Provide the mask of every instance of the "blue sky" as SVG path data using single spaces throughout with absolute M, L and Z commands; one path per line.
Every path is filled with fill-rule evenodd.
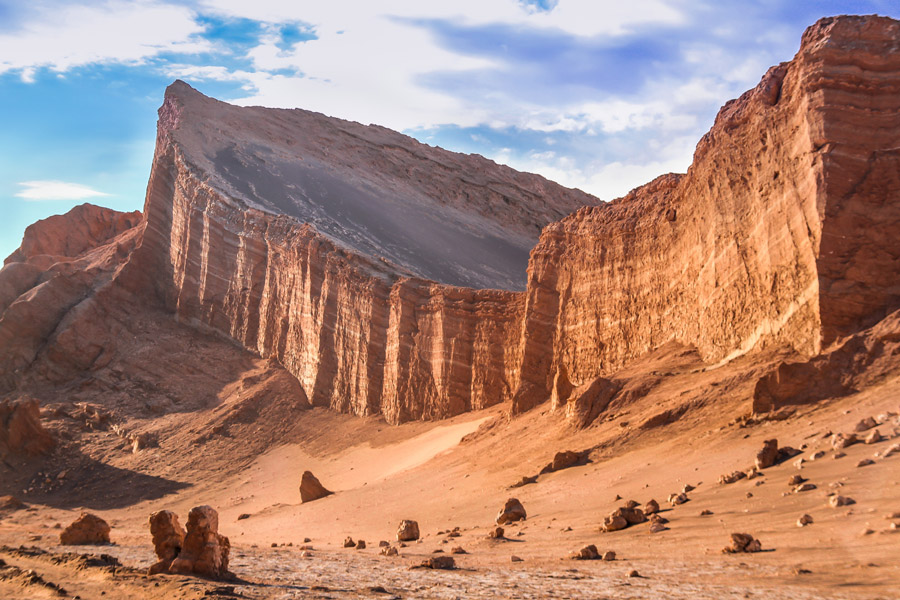
M 99 0 L 81 2 L 0 0 L 0 258 L 14 251 L 27 224 L 86 201 L 124 210 L 141 209 L 153 152 L 156 114 L 165 86 L 180 77 L 207 94 L 238 104 L 305 108 L 365 123 L 378 123 L 451 150 L 476 153 L 612 200 L 662 172 L 686 170 L 698 138 L 708 129 L 720 105 L 756 84 L 769 66 L 793 57 L 803 29 L 824 15 L 876 13 L 900 18 L 900 3 L 891 1 L 735 0 L 458 0 L 451 2 L 336 0 L 197 0 L 190 2 Z

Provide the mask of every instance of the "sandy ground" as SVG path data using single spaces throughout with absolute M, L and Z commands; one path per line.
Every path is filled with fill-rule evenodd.
M 643 393 L 611 405 L 595 424 L 577 431 L 545 405 L 511 420 L 504 405 L 440 422 L 389 426 L 376 417 L 361 418 L 295 406 L 294 381 L 278 366 L 248 356 L 231 345 L 200 334 L 185 346 L 182 330 L 151 320 L 131 325 L 142 331 L 120 361 L 69 391 L 34 388 L 44 407 L 43 419 L 61 443 L 50 457 L 0 464 L 0 494 L 15 494 L 29 506 L 0 513 L 0 598 L 295 598 L 401 597 L 406 598 L 900 598 L 900 518 L 885 518 L 900 511 L 900 453 L 884 458 L 884 451 L 900 441 L 900 377 L 855 395 L 785 411 L 769 419 L 748 419 L 753 382 L 777 357 L 741 359 L 717 369 L 705 368 L 688 349 L 668 348 L 618 374 Z M 220 532 L 231 539 L 233 582 L 214 582 L 193 578 L 143 574 L 154 559 L 147 522 L 150 513 L 169 508 L 182 516 L 201 503 L 219 510 Z M 603 518 L 630 498 L 642 504 L 653 498 L 661 504 L 670 529 L 652 534 L 645 522 L 611 534 L 599 532 Z M 750 467 L 764 440 L 772 438 L 804 451 L 800 470 L 791 460 L 764 470 L 764 476 L 727 485 L 716 483 L 721 474 Z M 99 547 L 58 546 L 59 531 L 86 509 L 111 523 L 113 545 Z M 881 415 L 885 442 L 852 445 L 837 459 L 828 434 L 851 431 L 863 417 Z M 509 489 L 524 476 L 535 475 L 563 449 L 586 452 L 588 463 L 540 476 L 536 484 Z M 528 520 L 507 527 L 504 540 L 488 539 L 498 511 L 509 496 L 522 500 Z M 396 544 L 397 524 L 409 518 L 419 522 L 423 540 L 399 548 L 399 557 L 380 556 L 379 540 Z M 308 469 L 336 494 L 304 505 L 299 501 L 299 478 Z M 763 553 L 722 555 L 732 532 L 747 532 L 762 541 Z M 413 569 L 434 553 L 447 554 L 458 545 L 455 571 Z M 616 561 L 574 561 L 567 557 L 588 543 L 617 553 Z M 102 426 L 89 426 L 74 412 L 78 402 L 91 402 L 110 417 Z M 123 431 L 157 433 L 160 445 L 133 453 Z M 787 480 L 800 473 L 816 489 L 793 494 Z M 665 500 L 690 483 L 689 502 L 671 508 Z M 833 492 L 855 499 L 852 506 L 831 509 L 826 502 Z M 368 542 L 364 550 L 342 548 L 347 536 Z M 795 523 L 806 512 L 815 523 L 801 529 Z M 116 557 L 88 559 L 72 552 Z M 873 465 L 857 467 L 863 458 L 873 458 Z

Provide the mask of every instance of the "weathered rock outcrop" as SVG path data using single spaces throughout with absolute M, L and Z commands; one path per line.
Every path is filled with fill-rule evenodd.
M 313 501 L 327 496 L 333 494 L 333 492 L 325 488 L 319 481 L 311 471 L 305 471 L 302 475 L 299 490 L 301 497 L 301 502 L 305 503 Z
M 22 398 L 14 401 L 0 401 L 0 459 L 10 454 L 39 455 L 47 452 L 55 446 L 56 442 L 49 432 L 44 429 L 40 421 L 40 413 L 37 399 Z
M 86 512 L 81 514 L 78 518 L 63 530 L 60 535 L 60 544 L 65 545 L 93 545 L 106 544 L 110 543 L 110 533 L 111 529 L 107 522 L 98 516 Z
M 821 20 L 806 31 L 795 59 L 769 69 L 757 87 L 723 106 L 685 175 L 665 175 L 607 205 L 583 193 L 487 161 L 430 147 L 393 132 L 301 111 L 233 107 L 206 97 L 179 81 L 170 86 L 159 113 L 158 138 L 142 222 L 134 227 L 137 217 L 85 208 L 61 218 L 72 230 L 59 240 L 42 232 L 57 221 L 34 227 L 0 273 L 0 392 L 12 389 L 40 355 L 48 357 L 41 375 L 63 381 L 72 370 L 97 368 L 115 351 L 115 336 L 103 330 L 104 309 L 122 293 L 164 309 L 186 325 L 225 335 L 251 352 L 274 359 L 297 379 L 309 404 L 360 415 L 382 414 L 390 423 L 447 417 L 512 399 L 514 414 L 548 400 L 577 426 L 587 426 L 624 392 L 612 373 L 669 342 L 695 348 L 701 359 L 714 364 L 759 350 L 790 348 L 801 362 L 826 352 L 833 362 L 888 371 L 898 328 L 852 342 L 900 307 L 900 200 L 900 22 L 880 17 L 835 17 Z M 792 401 L 803 380 L 824 370 L 822 360 L 809 366 L 788 366 L 760 384 L 753 408 L 764 410 Z M 864 378 L 826 383 L 849 391 Z M 527 286 L 520 276 L 528 259 Z
M 179 555 L 183 546 L 186 533 L 185 529 L 181 526 L 177 515 L 171 511 L 163 510 L 151 514 L 149 522 L 153 545 L 158 561 L 149 568 L 148 575 L 168 572 L 172 563 Z
M 192 508 L 188 515 L 187 530 L 182 546 L 177 558 L 172 561 L 169 567 L 169 573 L 180 574 L 197 575 L 213 578 L 223 578 L 229 575 L 228 567 L 230 548 L 230 543 L 228 538 L 218 533 L 218 514 L 212 507 L 204 505 Z
M 795 59 L 770 69 L 757 87 L 723 106 L 713 127 L 700 141 L 687 175 L 666 175 L 607 205 L 585 208 L 546 228 L 532 253 L 525 313 L 522 381 L 514 400 L 514 411 L 523 411 L 559 393 L 612 373 L 635 358 L 671 340 L 695 346 L 704 360 L 715 363 L 767 346 L 788 346 L 809 357 L 836 339 L 877 322 L 900 303 L 896 282 L 900 273 L 900 209 L 898 177 L 900 150 L 900 22 L 878 17 L 824 18 L 806 31 Z

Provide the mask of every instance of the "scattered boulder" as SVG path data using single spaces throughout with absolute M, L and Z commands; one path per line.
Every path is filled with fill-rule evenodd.
M 831 443 L 833 450 L 842 450 L 859 442 L 857 435 L 852 433 L 850 434 L 837 433 L 832 435 Z
M 542 474 L 553 472 L 578 465 L 584 458 L 582 453 L 571 451 L 564 451 L 556 453 L 552 461 L 543 468 L 539 473 Z
M 818 460 L 824 457 L 825 456 L 825 452 L 820 450 L 813 453 L 809 456 L 809 460 L 813 461 Z
M 659 505 L 654 499 L 650 499 L 644 506 L 642 510 L 643 510 L 644 515 L 652 515 L 658 513 L 660 509 Z
M 451 549 L 451 554 L 467 554 L 466 550 L 460 546 L 456 546 Z
M 816 489 L 816 485 L 806 482 L 808 483 L 803 483 L 794 487 L 793 492 L 798 493 L 814 490 Z
M 533 476 L 524 476 L 516 483 L 510 486 L 510 490 L 511 489 L 522 487 L 526 485 L 533 484 L 537 483 L 538 475 Z
M 724 474 L 719 477 L 718 482 L 721 484 L 731 484 L 736 482 L 747 477 L 747 475 L 745 472 L 737 470 L 729 474 Z
M 878 424 L 875 419 L 870 416 L 862 420 L 855 426 L 854 431 L 860 433 L 877 426 Z
M 769 440 L 765 440 L 762 449 L 758 451 L 755 460 L 755 465 L 757 469 L 764 469 L 773 466 L 776 462 L 778 458 L 778 446 L 777 439 L 771 439 Z
M 802 454 L 802 450 L 794 448 L 790 446 L 785 446 L 778 449 L 778 454 L 776 460 L 776 464 L 780 463 L 796 456 Z
M 795 486 L 803 483 L 808 480 L 797 474 L 792 476 L 789 480 L 788 485 L 791 486 Z
M 0 511 L 14 511 L 24 509 L 28 506 L 16 497 L 12 495 L 0 496 Z
M 752 553 L 761 551 L 761 543 L 750 535 L 745 533 L 731 533 L 731 544 L 723 549 L 723 553 Z
M 641 505 L 636 501 L 634 500 L 630 500 L 626 502 L 625 507 L 627 509 L 632 509 L 636 508 Z
M 649 529 L 650 533 L 658 533 L 669 529 L 663 523 L 656 521 L 650 523 Z
M 577 560 L 595 560 L 600 558 L 600 555 L 596 546 L 592 544 L 582 548 L 571 556 L 572 559 Z
M 673 506 L 681 505 L 689 501 L 687 494 L 683 493 L 677 494 L 671 494 L 668 498 L 668 502 Z
M 526 512 L 523 506 L 519 500 L 515 498 L 509 498 L 506 502 L 504 506 L 499 512 L 496 518 L 496 524 L 501 525 L 526 519 Z
M 880 433 L 878 429 L 874 429 L 868 434 L 864 440 L 864 444 L 873 444 L 881 442 L 884 438 Z
M 356 544 L 356 548 L 357 550 L 361 550 L 366 548 L 366 541 L 359 539 Z
M 310 502 L 327 496 L 334 493 L 326 489 L 314 475 L 309 471 L 305 471 L 302 475 L 299 489 L 302 503 Z
M 797 522 L 797 526 L 804 527 L 814 522 L 812 516 L 808 514 L 804 514 L 798 518 Z
M 218 533 L 218 513 L 211 507 L 207 505 L 192 508 L 189 512 L 183 546 L 179 555 L 171 564 L 169 572 L 175 574 L 198 575 L 214 579 L 223 578 L 229 575 L 228 568 L 230 545 L 228 538 Z
M 151 566 L 148 571 L 149 575 L 168 572 L 172 562 L 178 557 L 183 546 L 186 533 L 185 529 L 180 525 L 177 515 L 173 512 L 166 510 L 151 513 L 149 520 L 150 529 L 153 543 L 158 562 Z
M 855 500 L 851 498 L 838 495 L 834 495 L 829 498 L 828 503 L 833 508 L 855 504 Z
M 22 398 L 17 400 L 6 400 L 0 401 L 0 458 L 13 454 L 33 456 L 45 454 L 54 448 L 56 443 L 52 435 L 43 428 L 40 419 L 40 413 L 38 401 L 32 398 Z
M 601 527 L 601 531 L 610 532 L 621 530 L 628 527 L 628 522 L 623 516 L 612 514 L 605 518 L 602 526 Z
M 343 543 L 343 547 L 346 548 L 355 548 L 356 546 L 356 542 L 352 539 L 353 538 L 349 536 L 347 537 L 346 537 Z
M 398 526 L 397 537 L 397 541 L 414 541 L 419 539 L 420 535 L 418 523 L 413 520 L 402 520 Z
M 454 569 L 456 567 L 454 558 L 450 556 L 433 556 L 422 562 L 420 566 L 424 568 L 433 569 L 441 569 L 445 570 Z
M 106 521 L 95 515 L 84 512 L 72 523 L 61 532 L 60 537 L 60 543 L 63 545 L 89 545 L 110 544 L 110 527 Z
M 602 559 L 604 561 L 610 562 L 616 560 L 616 553 L 613 551 L 608 551 L 603 554 Z
M 488 537 L 492 539 L 503 539 L 505 532 L 503 528 L 498 526 L 489 532 Z
M 380 554 L 386 556 L 398 556 L 399 552 L 397 548 L 393 547 L 385 547 L 381 549 Z

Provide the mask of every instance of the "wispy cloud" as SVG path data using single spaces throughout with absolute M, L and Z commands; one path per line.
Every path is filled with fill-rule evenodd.
M 79 200 L 96 197 L 101 197 L 110 195 L 81 184 L 51 180 L 34 180 L 21 182 L 17 185 L 25 188 L 14 195 L 25 200 L 34 201 L 65 200 Z

